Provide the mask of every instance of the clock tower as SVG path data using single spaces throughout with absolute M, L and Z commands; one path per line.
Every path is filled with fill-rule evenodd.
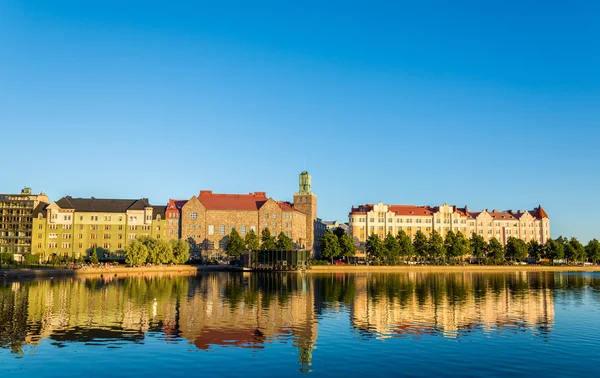
M 307 171 L 303 171 L 299 176 L 299 191 L 294 194 L 294 208 L 302 213 L 306 215 L 306 243 L 304 247 L 306 250 L 311 251 L 314 255 L 315 248 L 314 243 L 315 227 L 315 223 L 317 219 L 317 199 L 316 195 L 312 193 L 311 188 L 312 181 L 310 175 Z

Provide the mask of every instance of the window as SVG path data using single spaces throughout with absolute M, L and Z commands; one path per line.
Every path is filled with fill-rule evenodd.
M 208 235 L 214 235 L 214 225 L 209 225 L 208 228 Z
M 110 239 L 111 237 L 111 235 L 109 234 L 104 234 L 103 237 L 105 239 Z
M 90 239 L 97 239 L 97 235 L 95 234 L 90 234 Z
M 277 218 L 277 214 L 272 214 L 272 218 L 275 219 Z
M 198 216 L 197 212 L 192 212 L 190 213 L 190 217 L 192 220 L 196 220 Z
M 264 218 L 267 219 L 269 218 L 269 214 L 267 213 L 265 213 Z
M 128 236 L 130 240 L 136 239 L 136 234 L 129 234 L 129 236 Z
M 111 226 L 109 225 L 105 225 L 104 228 L 106 230 L 111 230 Z
M 82 234 L 78 234 L 78 239 L 82 239 L 83 237 L 83 235 Z
M 78 248 L 83 248 L 83 244 L 82 243 L 78 243 Z
M 70 243 L 68 242 L 63 242 L 62 244 L 62 248 L 70 248 Z
M 79 225 L 79 230 L 83 230 L 84 226 L 83 225 Z
M 121 240 L 123 236 L 122 234 L 118 234 L 117 237 L 117 239 Z
M 57 234 L 55 233 L 50 233 L 48 236 L 49 239 L 52 239 L 57 238 Z
M 250 229 L 254 232 L 256 232 L 256 226 L 250 226 Z
M 117 246 L 118 249 L 121 249 L 122 247 L 122 243 L 118 243 Z
M 62 228 L 64 230 L 70 230 L 72 227 L 72 225 L 63 225 Z
M 272 222 L 272 227 L 276 227 L 277 226 L 277 222 Z
M 224 225 L 220 225 L 219 228 L 219 233 L 220 235 L 224 235 L 225 233 L 225 227 Z
M 55 242 L 49 242 L 48 245 L 49 248 L 55 248 L 57 247 L 57 243 Z
M 246 233 L 246 226 L 240 226 L 240 233 L 241 235 L 245 235 Z
M 69 239 L 71 238 L 71 234 L 67 233 L 63 233 L 62 236 L 63 239 Z

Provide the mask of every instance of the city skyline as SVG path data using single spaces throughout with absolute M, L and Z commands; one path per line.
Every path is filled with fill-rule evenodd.
M 584 242 L 598 237 L 597 167 L 600 162 L 595 142 L 600 136 L 598 99 L 600 54 L 592 47 L 600 43 L 600 27 L 594 20 L 600 4 L 585 1 L 567 8 L 558 4 L 505 2 L 501 6 L 468 1 L 460 4 L 380 2 L 354 2 L 352 8 L 338 2 L 189 2 L 144 4 L 110 1 L 8 2 L 0 3 L 0 45 L 10 52 L 0 63 L 0 123 L 3 127 L 3 155 L 2 192 L 17 193 L 25 186 L 48 193 L 52 201 L 64 197 L 133 198 L 148 197 L 151 203 L 166 204 L 169 198 L 189 198 L 202 190 L 229 193 L 266 192 L 275 199 L 291 201 L 297 174 L 305 169 L 313 175 L 313 190 L 319 198 L 319 218 L 346 222 L 350 207 L 366 203 L 456 205 L 479 209 L 530 209 L 542 204 L 552 219 L 552 237 L 573 236 Z

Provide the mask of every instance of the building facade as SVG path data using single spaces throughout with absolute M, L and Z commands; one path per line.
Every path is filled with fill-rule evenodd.
M 494 237 L 504 245 L 509 237 L 516 237 L 528 242 L 532 239 L 544 244 L 550 237 L 550 223 L 548 215 L 541 206 L 531 210 L 521 211 L 502 211 L 494 210 L 470 211 L 467 206 L 460 208 L 446 204 L 437 207 L 405 205 L 387 205 L 380 202 L 376 204 L 369 204 L 352 207 L 349 217 L 351 235 L 357 244 L 363 245 L 371 233 L 383 238 L 389 233 L 396 235 L 403 229 L 412 239 L 418 230 L 429 236 L 434 229 L 444 237 L 451 229 L 454 233 L 459 231 L 469 238 L 473 234 L 479 234 L 488 242 Z
M 165 206 L 151 206 L 147 199 L 107 199 L 85 198 L 74 198 L 67 196 L 38 209 L 34 214 L 32 236 L 32 253 L 40 254 L 43 261 L 52 255 L 74 257 L 86 257 L 95 249 L 100 256 L 121 257 L 128 242 L 142 236 L 149 236 L 155 238 L 166 238 Z
M 42 207 L 50 203 L 46 194 L 42 193 L 38 194 L 33 194 L 31 188 L 23 188 L 20 194 L 0 194 L 0 253 L 11 253 L 17 257 L 22 254 L 31 253 L 32 249 L 32 239 L 33 217 L 37 208 Z
M 311 177 L 306 171 L 300 175 L 300 191 L 294 194 L 294 203 L 275 200 L 267 196 L 266 192 L 255 192 L 247 194 L 218 194 L 208 190 L 201 190 L 197 196 L 193 196 L 188 200 L 169 200 L 165 211 L 166 221 L 166 237 L 172 239 L 180 238 L 189 242 L 193 254 L 208 257 L 225 250 L 230 233 L 235 228 L 243 239 L 251 229 L 260 237 L 264 229 L 268 228 L 272 236 L 276 237 L 282 232 L 291 239 L 295 248 L 314 251 L 315 230 L 321 230 L 321 227 L 315 225 L 317 221 L 316 212 L 316 197 L 311 191 Z

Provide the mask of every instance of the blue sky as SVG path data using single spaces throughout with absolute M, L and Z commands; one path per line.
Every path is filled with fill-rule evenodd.
M 203 188 L 226 193 L 262 191 L 279 200 L 291 200 L 304 164 L 313 176 L 313 189 L 319 200 L 319 217 L 346 221 L 351 205 L 376 202 L 438 205 L 446 202 L 476 209 L 530 209 L 541 203 L 552 219 L 552 236 L 573 235 L 584 241 L 600 236 L 598 189 L 600 121 L 600 38 L 600 3 L 593 1 L 489 1 L 269 1 L 23 1 L 0 1 L 0 118 L 2 165 L 1 192 L 14 192 L 27 185 L 56 199 L 64 195 L 127 198 L 147 197 L 157 205 L 171 198 L 189 198 Z

